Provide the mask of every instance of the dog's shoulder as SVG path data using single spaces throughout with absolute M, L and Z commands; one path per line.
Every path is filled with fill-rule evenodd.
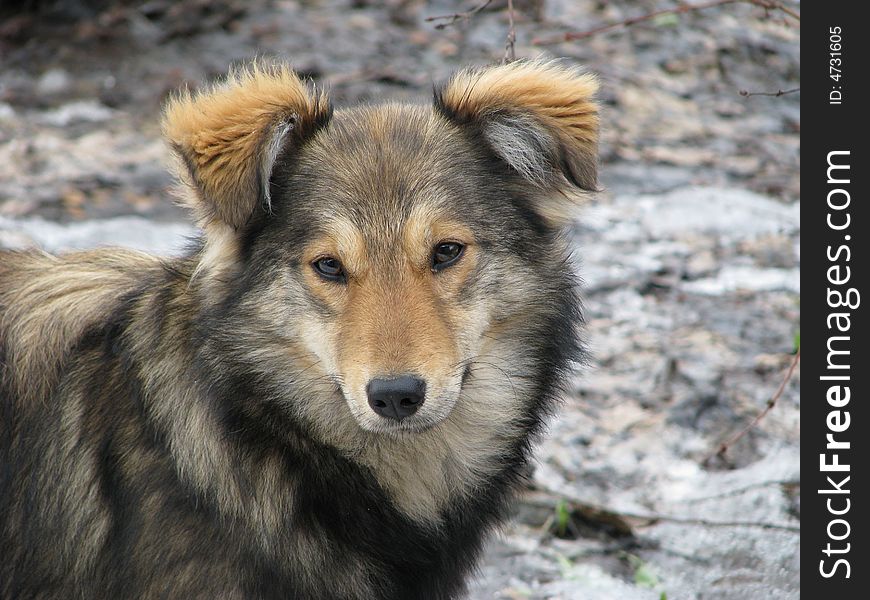
M 151 274 L 163 268 L 160 260 L 146 254 L 122 249 L 100 249 L 55 256 L 39 251 L 0 251 L 0 363 L 5 384 L 17 398 L 44 397 L 49 378 L 45 370 L 58 366 L 63 356 L 90 327 L 104 319 L 122 299 L 139 289 Z

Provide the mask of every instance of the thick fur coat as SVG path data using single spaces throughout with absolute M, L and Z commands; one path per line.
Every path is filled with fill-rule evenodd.
M 327 99 L 284 66 L 252 66 L 199 94 L 179 93 L 166 106 L 163 132 L 177 155 L 186 199 L 204 234 L 185 257 L 170 260 L 112 248 L 55 256 L 33 251 L 0 253 L 0 598 L 150 598 L 444 599 L 460 597 L 488 532 L 502 520 L 546 415 L 551 413 L 565 375 L 579 355 L 579 304 L 561 230 L 570 220 L 571 209 L 596 187 L 597 116 L 594 78 L 550 62 L 519 62 L 508 65 L 461 71 L 436 91 L 433 106 L 382 105 L 334 111 Z M 373 385 L 407 381 L 419 386 L 387 415 Z

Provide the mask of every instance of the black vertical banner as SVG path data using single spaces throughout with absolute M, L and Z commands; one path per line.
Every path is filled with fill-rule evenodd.
M 802 318 L 801 383 L 802 467 L 801 584 L 807 598 L 870 598 L 870 565 L 866 563 L 870 541 L 867 513 L 870 508 L 870 416 L 869 408 L 870 354 L 866 312 L 870 309 L 870 292 L 866 285 L 869 260 L 870 213 L 866 209 L 870 171 L 867 113 L 870 103 L 864 78 L 870 59 L 870 30 L 862 17 L 864 2 L 834 1 L 801 3 L 802 108 Z

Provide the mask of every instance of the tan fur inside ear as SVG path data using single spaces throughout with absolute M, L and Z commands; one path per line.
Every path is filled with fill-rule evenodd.
M 193 207 L 202 227 L 216 219 L 236 229 L 246 222 L 259 202 L 269 203 L 269 178 L 276 159 L 293 132 L 295 138 L 325 123 L 330 115 L 331 109 L 326 95 L 309 89 L 290 68 L 282 65 L 266 66 L 255 64 L 229 74 L 227 79 L 205 91 L 193 94 L 185 90 L 169 100 L 165 108 L 163 123 L 163 133 L 188 171 L 183 179 L 194 190 Z
M 487 141 L 499 155 L 529 181 L 540 187 L 558 190 L 560 197 L 574 189 L 590 191 L 597 189 L 598 108 L 593 98 L 599 86 L 594 75 L 581 73 L 577 69 L 546 61 L 519 61 L 513 63 L 481 69 L 468 69 L 458 72 L 436 95 L 436 108 L 449 118 L 460 123 L 477 123 Z

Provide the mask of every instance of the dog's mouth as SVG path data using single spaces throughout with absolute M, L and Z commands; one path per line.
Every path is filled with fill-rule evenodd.
M 387 418 L 370 411 L 357 420 L 362 428 L 373 433 L 386 434 L 419 434 L 435 429 L 448 418 L 459 395 L 460 389 L 456 394 L 449 397 L 429 400 L 421 411 L 413 415 L 400 419 Z
M 374 429 L 367 429 L 376 433 L 387 434 L 420 434 L 436 428 L 443 420 L 433 420 L 420 417 L 416 418 L 411 418 L 400 421 L 394 421 L 381 418 L 377 421 Z

